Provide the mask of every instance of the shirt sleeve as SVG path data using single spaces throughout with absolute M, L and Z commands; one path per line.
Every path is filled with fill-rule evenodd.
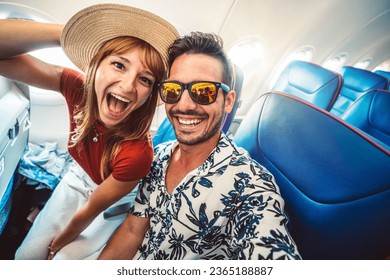
M 64 68 L 61 78 L 61 92 L 67 101 L 68 104 L 78 104 L 82 96 L 84 88 L 84 75 L 81 73 L 75 70 L 67 68 Z
M 112 170 L 112 174 L 115 179 L 121 181 L 130 181 L 139 180 L 148 174 L 151 164 L 153 157 L 153 150 L 150 141 L 127 141 L 122 144 L 121 150 L 113 161 L 111 165 Z
M 151 199 L 158 199 L 159 193 L 161 190 L 156 183 L 152 183 L 153 176 L 161 178 L 161 172 L 163 172 L 159 166 L 160 159 L 161 157 L 161 153 L 163 149 L 159 150 L 158 147 L 163 147 L 167 146 L 162 144 L 156 147 L 154 153 L 154 157 L 152 165 L 149 173 L 139 182 L 138 187 L 138 191 L 137 196 L 132 207 L 129 212 L 136 216 L 141 217 L 152 217 L 155 211 L 151 204 Z
M 234 221 L 235 234 L 233 239 L 233 243 L 240 252 L 239 259 L 301 259 L 300 255 L 294 242 L 287 229 L 288 220 L 284 210 L 284 201 L 280 194 L 277 186 L 272 175 L 265 169 L 255 164 L 252 169 L 255 173 L 252 179 L 248 182 L 241 196 L 242 201 L 239 210 L 233 219 Z
M 150 205 L 150 198 L 151 192 L 147 190 L 149 190 L 148 177 L 147 179 L 147 175 L 144 179 L 142 179 L 138 185 L 138 189 L 137 196 L 132 207 L 131 208 L 129 212 L 130 213 L 136 216 L 145 218 L 148 217 L 152 216 Z

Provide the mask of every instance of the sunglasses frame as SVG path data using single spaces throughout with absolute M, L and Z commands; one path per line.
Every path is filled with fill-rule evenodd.
M 196 81 L 189 83 L 182 83 L 178 81 L 172 80 L 168 80 L 158 84 L 158 89 L 160 96 L 163 101 L 164 102 L 170 104 L 174 104 L 180 101 L 181 97 L 183 94 L 185 90 L 187 90 L 192 100 L 196 103 L 202 105 L 207 105 L 211 104 L 215 102 L 218 96 L 218 93 L 220 88 L 226 93 L 230 92 L 230 87 L 225 84 L 221 82 L 207 81 Z M 215 98 L 212 102 L 202 103 L 197 100 L 196 99 L 193 95 L 190 89 L 193 85 L 199 83 L 209 83 L 213 84 L 216 88 L 216 94 Z M 177 101 L 173 102 L 169 102 L 164 100 L 161 88 L 166 83 L 173 83 L 181 86 L 181 93 L 178 97 Z

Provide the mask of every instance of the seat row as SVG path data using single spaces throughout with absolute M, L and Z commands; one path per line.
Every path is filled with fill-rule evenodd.
M 386 259 L 390 257 L 390 148 L 390 92 L 385 89 L 388 85 L 388 81 L 377 73 L 345 66 L 339 75 L 314 64 L 296 61 L 290 64 L 282 73 L 274 88 L 279 91 L 262 94 L 245 117 L 236 131 L 234 139 L 237 145 L 246 149 L 253 158 L 269 170 L 274 176 L 285 202 L 285 208 L 290 219 L 290 231 L 304 259 Z
M 342 119 L 360 129 L 378 141 L 382 142 L 387 145 L 390 145 L 390 92 L 387 90 L 389 86 L 389 80 L 384 76 L 390 73 L 382 71 L 373 72 L 348 66 L 344 66 L 340 74 L 329 70 L 315 64 L 308 62 L 295 60 L 291 62 L 282 72 L 272 90 L 286 93 L 304 100 L 312 104 L 321 109 L 328 111 L 333 115 Z
M 290 231 L 304 259 L 384 259 L 390 256 L 390 154 L 389 142 L 390 128 L 390 95 L 388 91 L 376 88 L 388 83 L 376 74 L 371 74 L 352 67 L 345 67 L 340 75 L 315 65 L 298 61 L 289 65 L 281 75 L 272 92 L 262 94 L 253 105 L 242 121 L 234 135 L 235 144 L 246 149 L 254 159 L 264 166 L 274 175 L 285 203 L 285 208 L 290 220 Z M 153 139 L 154 145 L 175 138 L 174 131 L 167 118 L 160 127 Z M 240 94 L 242 83 L 242 73 L 236 71 L 236 83 L 234 88 Z M 350 77 L 357 71 L 371 77 L 368 82 L 363 82 L 363 78 Z M 234 114 L 225 122 L 224 129 L 226 133 Z
M 389 77 L 390 73 L 383 71 L 377 71 L 374 73 L 370 71 L 348 66 L 343 67 L 340 74 L 329 70 L 319 65 L 303 61 L 295 60 L 290 62 L 280 75 L 271 91 L 278 91 L 288 93 L 307 101 L 322 109 L 329 111 L 336 116 L 340 116 L 350 107 L 353 102 L 365 93 L 373 89 L 388 89 L 390 83 L 386 76 Z
M 270 171 L 274 176 L 285 202 L 285 208 L 289 218 L 289 228 L 301 254 L 304 259 L 366 259 L 386 259 L 390 256 L 390 149 L 383 144 L 379 143 L 366 133 L 333 114 L 295 96 L 279 92 L 270 92 L 261 95 L 248 112 L 235 133 L 235 144 L 246 149 L 252 157 Z M 383 102 L 382 95 L 377 95 L 378 90 L 368 92 L 364 107 L 369 110 L 370 102 Z M 384 113 L 389 116 L 389 112 L 376 112 L 376 115 L 367 117 L 369 122 L 373 119 L 388 130 L 389 124 L 374 119 Z M 358 107 L 356 102 L 351 107 Z

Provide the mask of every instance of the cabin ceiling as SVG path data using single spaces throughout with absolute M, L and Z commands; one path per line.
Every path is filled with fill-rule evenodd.
M 57 22 L 64 23 L 77 11 L 92 4 L 107 2 L 126 4 L 149 10 L 165 18 L 178 27 L 181 32 L 197 31 L 214 32 L 222 36 L 228 49 L 240 39 L 250 36 L 258 37 L 263 43 L 267 51 L 264 71 L 270 71 L 278 66 L 287 54 L 304 45 L 313 46 L 315 53 L 313 62 L 320 63 L 340 53 L 348 53 L 346 64 L 352 65 L 358 61 L 367 58 L 372 59 L 372 67 L 383 61 L 390 59 L 390 34 L 388 30 L 390 26 L 390 0 L 327 0 L 323 1 L 303 0 L 209 0 L 128 0 L 120 1 L 66 0 L 69 9 L 65 10 L 51 0 L 15 0 L 9 5 L 22 5 L 37 9 L 43 14 Z M 8 12 L 3 7 L 0 12 L 4 15 Z

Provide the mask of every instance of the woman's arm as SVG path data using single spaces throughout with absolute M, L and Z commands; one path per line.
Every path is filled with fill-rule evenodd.
M 134 256 L 141 245 L 144 238 L 146 232 L 150 226 L 150 218 L 144 218 L 135 216 L 129 213 L 125 220 L 121 225 L 114 233 L 103 250 L 98 259 L 101 260 L 123 260 L 127 259 L 131 260 Z
M 114 203 L 134 189 L 138 181 L 124 182 L 116 180 L 110 175 L 106 180 L 102 182 L 92 194 L 85 205 L 77 211 L 69 223 L 62 232 L 55 237 L 51 245 L 51 249 L 53 252 L 57 252 L 62 248 L 77 238 L 83 230 L 87 228 L 100 213 L 108 208 Z M 48 255 L 48 260 L 55 256 Z
M 60 80 L 63 68 L 62 67 L 49 64 L 26 54 L 31 51 L 43 48 L 60 46 L 60 39 L 63 27 L 61 24 L 53 24 L 19 20 L 0 20 L 0 75 L 30 85 L 50 90 L 60 91 Z

